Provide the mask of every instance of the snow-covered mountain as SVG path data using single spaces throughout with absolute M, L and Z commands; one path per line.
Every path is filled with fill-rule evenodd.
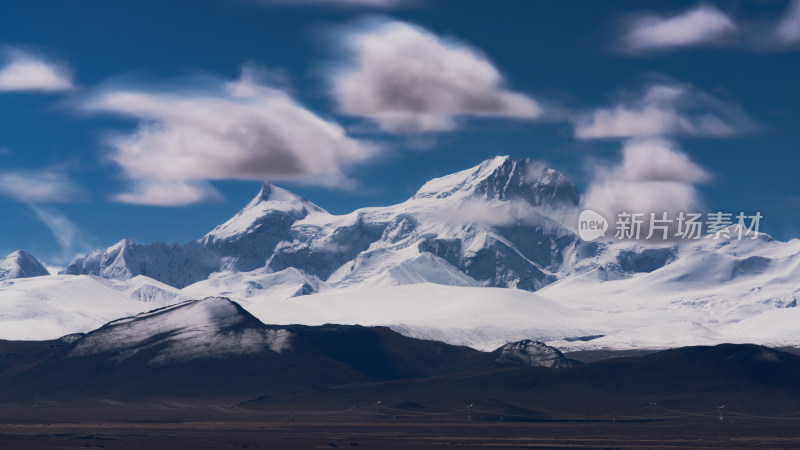
M 78 399 L 102 395 L 117 398 L 184 397 L 253 399 L 274 396 L 280 398 L 301 392 L 315 392 L 328 387 L 405 378 L 437 376 L 478 367 L 487 355 L 472 349 L 405 337 L 386 328 L 339 325 L 307 326 L 299 325 L 277 326 L 264 324 L 236 303 L 225 298 L 211 298 L 184 302 L 112 321 L 85 334 L 74 334 L 44 343 L 41 352 L 30 352 L 31 342 L 0 342 L 9 355 L 25 355 L 6 359 L 0 372 L 1 397 L 19 399 L 42 395 Z
M 29 253 L 23 250 L 18 250 L 0 259 L 0 280 L 19 278 L 24 278 L 49 275 L 49 272 L 39 260 Z
M 230 297 L 265 323 L 318 325 L 331 323 L 387 326 L 408 336 L 491 350 L 510 342 L 533 339 L 564 349 L 623 348 L 661 348 L 724 342 L 752 342 L 767 345 L 800 345 L 795 326 L 800 317 L 800 239 L 782 243 L 762 234 L 756 239 L 706 239 L 649 244 L 610 240 L 583 243 L 574 231 L 582 199 L 575 187 L 560 173 L 531 161 L 498 156 L 478 166 L 425 183 L 413 197 L 398 205 L 360 209 L 346 215 L 334 215 L 289 191 L 267 184 L 238 214 L 200 239 L 183 245 L 158 243 L 143 245 L 127 240 L 76 260 L 60 275 L 18 284 L 12 289 L 0 289 L 0 301 L 16 305 L 0 311 L 0 320 L 13 325 L 0 338 L 17 336 L 54 338 L 53 331 L 13 324 L 16 319 L 50 324 L 63 334 L 85 331 L 100 318 L 87 319 L 97 300 L 68 296 L 73 305 L 59 298 L 58 284 L 90 284 L 88 292 L 113 292 L 108 298 L 135 299 L 140 306 L 124 309 L 134 313 L 186 300 L 215 296 Z M 21 309 L 20 297 L 30 302 Z
M 141 274 L 179 288 L 207 279 L 214 272 L 245 272 L 264 268 L 273 272 L 294 268 L 317 280 L 307 285 L 312 286 L 324 281 L 331 286 L 388 286 L 422 282 L 468 286 L 498 286 L 535 290 L 556 280 L 564 265 L 564 257 L 577 242 L 575 234 L 562 224 L 577 214 L 580 198 L 576 188 L 561 174 L 529 160 L 516 161 L 508 157 L 496 157 L 474 168 L 427 182 L 410 200 L 395 206 L 360 209 L 345 215 L 332 215 L 307 200 L 266 183 L 257 196 L 235 216 L 200 239 L 184 245 L 156 243 L 143 246 L 126 239 L 107 249 L 77 259 L 62 272 L 66 274 L 87 274 L 116 279 L 127 279 Z
M 291 349 L 292 333 L 283 329 L 269 329 L 235 303 L 223 298 L 208 298 L 203 300 L 194 300 L 157 309 L 134 316 L 113 321 L 81 338 L 67 356 L 74 358 L 100 354 L 112 354 L 115 361 L 123 361 L 149 350 L 147 363 L 157 365 L 200 359 L 228 358 L 239 355 L 256 354 L 268 351 L 276 353 Z

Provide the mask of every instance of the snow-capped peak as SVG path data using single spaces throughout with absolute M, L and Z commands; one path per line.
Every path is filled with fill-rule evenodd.
M 581 199 L 576 187 L 561 173 L 538 162 L 527 159 L 516 160 L 508 156 L 499 156 L 483 162 L 475 167 L 442 177 L 431 180 L 423 185 L 412 199 L 459 197 L 470 197 L 501 200 L 522 199 L 535 206 L 545 205 L 554 206 L 561 204 L 576 206 Z
M 29 253 L 23 250 L 18 250 L 10 254 L 0 260 L 0 280 L 18 278 L 22 278 L 49 275 L 49 272 L 39 260 Z
M 303 218 L 312 213 L 327 213 L 326 211 L 306 199 L 286 190 L 268 183 L 264 183 L 259 192 L 248 204 L 233 217 L 223 224 L 215 228 L 201 240 L 205 243 L 226 239 L 253 232 L 264 222 L 264 218 L 271 215 L 288 216 L 292 221 Z
M 306 199 L 285 189 L 273 185 L 265 181 L 262 185 L 257 195 L 245 206 L 244 210 L 260 207 L 264 210 L 270 209 L 287 211 L 304 209 L 310 212 L 324 212 L 324 210 Z

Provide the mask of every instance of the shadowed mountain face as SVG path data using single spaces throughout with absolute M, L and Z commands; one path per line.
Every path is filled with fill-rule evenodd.
M 414 405 L 424 409 L 466 401 L 555 413 L 583 414 L 589 407 L 598 412 L 639 411 L 653 401 L 666 410 L 712 410 L 724 403 L 732 410 L 774 414 L 800 410 L 800 356 L 752 345 L 678 348 L 645 356 L 606 360 L 584 365 L 564 357 L 556 349 L 531 341 L 512 342 L 491 353 L 403 336 L 387 328 L 333 325 L 315 326 L 266 326 L 233 302 L 222 298 L 201 299 L 114 321 L 86 335 L 70 335 L 56 341 L 27 342 L 0 341 L 0 401 L 28 400 L 39 397 L 76 401 L 104 397 L 135 400 L 163 398 L 247 400 L 291 402 L 324 408 L 355 404 L 370 404 L 380 398 L 388 406 Z
M 583 364 L 579 361 L 567 358 L 557 349 L 540 342 L 528 340 L 525 340 L 506 344 L 491 353 L 488 359 L 490 365 L 499 367 L 520 366 L 558 368 L 574 367 Z
M 146 398 L 151 396 L 232 397 L 259 395 L 280 395 L 346 384 L 414 377 L 425 377 L 469 368 L 484 354 L 473 349 L 404 337 L 386 328 L 332 325 L 313 327 L 264 325 L 237 304 L 223 298 L 209 298 L 198 301 L 190 301 L 112 322 L 86 335 L 71 335 L 60 340 L 35 343 L 5 341 L 6 353 L 3 357 L 0 375 L 3 385 L 15 387 L 3 392 L 0 396 L 21 398 L 45 394 L 66 398 L 99 395 Z

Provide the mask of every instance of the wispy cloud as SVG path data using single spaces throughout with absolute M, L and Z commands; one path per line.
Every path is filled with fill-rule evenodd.
M 204 88 L 198 93 L 163 92 L 156 89 L 137 89 L 111 88 L 96 92 L 83 106 L 89 111 L 110 113 L 132 117 L 141 121 L 135 133 L 112 137 L 109 141 L 112 151 L 108 158 L 120 167 L 133 185 L 133 191 L 115 196 L 118 201 L 159 205 L 172 204 L 187 204 L 217 198 L 218 193 L 205 182 L 209 180 L 234 179 L 257 180 L 286 180 L 337 188 L 348 188 L 352 182 L 343 172 L 349 167 L 367 160 L 379 151 L 376 145 L 351 138 L 341 126 L 332 121 L 324 119 L 302 106 L 283 90 L 266 84 L 259 69 L 253 66 L 245 66 L 239 79 L 231 82 L 217 81 L 217 88 Z
M 638 98 L 629 98 L 612 107 L 599 108 L 587 114 L 581 114 L 574 117 L 575 136 L 580 139 L 641 137 L 679 135 L 710 136 L 730 136 L 750 132 L 755 128 L 754 122 L 738 106 L 718 99 L 687 84 L 667 83 L 656 83 L 648 86 Z
M 736 24 L 727 14 L 712 6 L 703 4 L 687 10 L 677 15 L 667 16 L 648 15 L 639 17 L 631 22 L 623 37 L 621 44 L 623 50 L 638 53 L 656 50 L 663 50 L 699 46 L 719 45 L 729 41 L 738 32 L 739 28 Z
M 420 27 L 403 22 L 380 19 L 374 19 L 349 28 L 340 34 L 341 45 L 348 54 L 349 62 L 331 71 L 331 90 L 340 112 L 348 115 L 367 118 L 377 123 L 383 131 L 397 133 L 434 132 L 454 130 L 458 126 L 457 119 L 464 117 L 500 117 L 518 119 L 533 119 L 542 115 L 542 109 L 536 101 L 527 95 L 507 89 L 503 75 L 482 52 L 460 41 L 438 36 Z
M 77 225 L 64 215 L 56 210 L 39 206 L 30 203 L 29 206 L 36 218 L 42 222 L 51 232 L 60 247 L 61 255 L 52 258 L 58 262 L 67 262 L 80 253 L 91 250 L 86 233 Z
M 25 170 L 21 171 L 12 171 L 0 172 L 0 194 L 22 202 L 43 203 L 62 203 L 82 200 L 87 197 L 86 191 L 64 173 L 53 170 Z
M 45 58 L 27 51 L 13 47 L 7 47 L 2 52 L 6 63 L 0 69 L 0 91 L 28 91 L 51 92 L 70 90 L 74 88 L 71 71 L 65 64 L 46 60 Z
M 475 199 L 469 199 L 449 209 L 443 209 L 432 214 L 431 218 L 442 223 L 458 226 L 469 223 L 497 226 L 515 226 L 513 225 L 536 223 L 536 219 L 541 217 L 541 213 L 534 208 L 531 204 L 522 200 L 514 200 L 506 201 Z
M 775 36 L 780 43 L 786 45 L 791 45 L 800 44 L 800 0 L 793 0 L 790 4 L 788 9 L 778 23 L 775 29 Z
M 163 206 L 181 206 L 211 200 L 221 200 L 223 195 L 207 182 L 161 181 L 146 180 L 132 183 L 131 188 L 128 192 L 119 193 L 112 195 L 111 199 L 117 202 L 142 205 Z

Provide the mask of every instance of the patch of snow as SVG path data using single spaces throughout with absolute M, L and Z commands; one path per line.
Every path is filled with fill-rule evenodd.
M 327 288 L 326 283 L 295 268 L 289 268 L 276 272 L 264 268 L 248 272 L 221 272 L 212 274 L 208 279 L 188 286 L 180 291 L 183 296 L 193 298 L 203 298 L 211 296 L 225 297 L 237 300 L 255 298 L 286 299 L 319 292 Z

